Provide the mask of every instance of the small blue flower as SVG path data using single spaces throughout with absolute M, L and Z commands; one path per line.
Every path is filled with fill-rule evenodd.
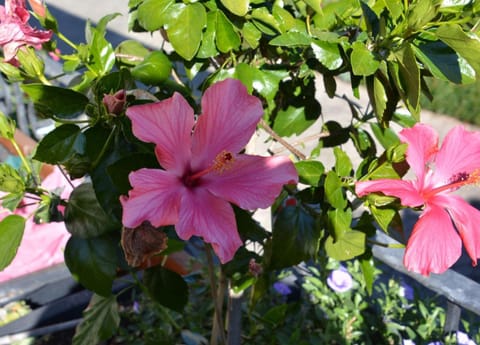
M 292 289 L 286 284 L 280 281 L 273 283 L 273 288 L 280 294 L 284 296 L 290 295 L 292 293 Z
M 349 291 L 353 285 L 353 280 L 350 274 L 345 268 L 341 267 L 341 268 L 332 271 L 327 279 L 327 285 L 333 290 L 340 293 Z

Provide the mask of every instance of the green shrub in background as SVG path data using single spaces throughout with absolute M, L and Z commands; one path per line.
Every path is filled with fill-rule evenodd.
M 480 81 L 471 84 L 457 85 L 444 81 L 436 79 L 431 79 L 427 82 L 434 99 L 431 102 L 426 96 L 422 96 L 421 103 L 424 108 L 435 112 L 451 116 L 463 121 L 477 125 L 480 125 Z

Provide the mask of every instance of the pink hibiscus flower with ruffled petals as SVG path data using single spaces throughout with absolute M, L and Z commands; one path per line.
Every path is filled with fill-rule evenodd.
M 356 193 L 360 196 L 375 192 L 399 198 L 402 205 L 409 207 L 423 207 L 423 211 L 407 243 L 404 258 L 404 265 L 410 270 L 426 275 L 430 273 L 442 273 L 454 264 L 461 255 L 462 241 L 475 266 L 480 255 L 480 212 L 453 192 L 464 185 L 477 184 L 480 180 L 480 133 L 468 131 L 461 126 L 457 126 L 449 131 L 439 149 L 438 144 L 438 135 L 429 125 L 417 124 L 412 128 L 400 131 L 400 139 L 408 145 L 406 159 L 416 176 L 414 180 L 379 179 L 371 181 L 357 182 Z
M 204 241 L 210 243 L 222 263 L 230 261 L 242 243 L 237 230 L 235 218 L 231 203 L 248 210 L 269 207 L 279 194 L 284 184 L 298 183 L 298 176 L 295 168 L 289 157 L 263 157 L 239 153 L 254 133 L 263 112 L 260 100 L 248 94 L 246 89 L 238 80 L 228 79 L 213 85 L 204 93 L 201 104 L 203 113 L 195 123 L 193 110 L 182 96 L 176 93 L 170 98 L 157 103 L 133 106 L 127 109 L 126 114 L 131 120 L 134 135 L 143 141 L 154 143 L 156 156 L 163 169 L 143 169 L 130 173 L 129 179 L 133 189 L 129 191 L 128 197 L 122 196 L 123 214 L 123 225 L 133 229 L 148 220 L 153 226 L 175 225 L 178 236 L 186 241 L 193 235 L 204 237 Z
M 49 31 L 33 29 L 28 23 L 30 15 L 26 7 L 25 0 L 5 0 L 5 6 L 0 6 L 0 46 L 3 48 L 4 58 L 6 62 L 15 61 L 15 57 L 19 48 L 23 46 L 28 45 L 36 47 L 50 40 L 53 33 L 50 29 Z

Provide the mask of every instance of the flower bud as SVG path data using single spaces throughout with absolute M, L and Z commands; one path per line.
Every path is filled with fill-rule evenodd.
M 105 106 L 107 110 L 110 114 L 119 115 L 123 112 L 126 102 L 126 93 L 124 89 L 118 91 L 114 94 L 105 94 L 102 101 Z

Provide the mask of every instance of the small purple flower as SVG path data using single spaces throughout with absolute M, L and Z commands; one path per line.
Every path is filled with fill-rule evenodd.
M 133 304 L 132 308 L 134 313 L 139 314 L 140 312 L 140 303 L 138 301 L 134 301 Z
M 273 284 L 273 288 L 280 294 L 284 296 L 290 295 L 292 292 L 291 288 L 286 284 L 282 282 L 278 281 Z
M 348 291 L 352 288 L 353 284 L 353 280 L 351 276 L 345 268 L 341 267 L 340 268 L 332 271 L 327 279 L 327 285 L 333 290 L 340 293 Z
M 443 342 L 439 341 L 434 341 L 427 344 L 428 345 L 444 345 Z
M 476 343 L 472 340 L 469 337 L 466 333 L 459 331 L 456 332 L 457 344 L 460 345 L 476 345 Z
M 409 339 L 403 339 L 402 341 L 402 345 L 416 345 L 415 342 Z
M 414 298 L 414 291 L 412 287 L 407 283 L 405 281 L 401 280 L 400 283 L 400 290 L 399 292 L 400 296 L 404 297 L 407 301 L 412 301 Z

